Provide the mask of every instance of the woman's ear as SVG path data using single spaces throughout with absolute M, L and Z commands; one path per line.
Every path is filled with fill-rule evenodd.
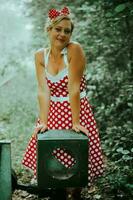
M 49 31 L 53 28 L 50 27 L 47 27 L 46 31 L 47 29 L 47 32 L 51 32 Z

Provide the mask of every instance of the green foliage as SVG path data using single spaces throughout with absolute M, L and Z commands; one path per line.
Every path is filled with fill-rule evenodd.
M 106 174 L 99 182 L 100 191 L 99 194 L 106 194 L 107 196 L 106 198 L 104 197 L 103 199 L 108 199 L 113 200 L 111 199 L 126 200 L 124 199 L 132 200 L 133 193 L 132 186 L 133 186 L 132 183 L 131 178 L 132 180 L 132 173 L 133 171 L 129 171 L 128 167 L 126 166 L 117 167 L 116 165 L 112 165 L 106 173 Z M 104 184 L 104 188 L 103 186 Z
M 126 4 L 121 4 L 117 6 L 116 5 L 115 12 L 118 13 L 124 11 L 125 7 L 126 9 Z

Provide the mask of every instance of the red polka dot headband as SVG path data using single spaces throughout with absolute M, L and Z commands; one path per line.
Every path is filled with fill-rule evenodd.
M 53 9 L 49 10 L 48 16 L 51 20 L 55 19 L 59 16 L 68 16 L 70 13 L 68 7 L 64 7 L 63 9 L 58 11 L 59 10 Z

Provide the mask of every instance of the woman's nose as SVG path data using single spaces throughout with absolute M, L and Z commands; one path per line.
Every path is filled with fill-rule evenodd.
M 63 29 L 60 33 L 61 36 L 65 36 L 65 33 Z

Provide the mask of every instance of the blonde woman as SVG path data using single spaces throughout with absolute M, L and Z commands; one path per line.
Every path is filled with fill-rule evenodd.
M 85 69 L 85 55 L 82 48 L 80 44 L 75 42 L 71 41 L 71 38 L 74 27 L 74 25 L 71 19 L 69 9 L 66 7 L 59 11 L 54 9 L 51 9 L 48 14 L 48 21 L 46 29 L 49 37 L 50 44 L 49 48 L 45 48 L 37 51 L 35 54 L 35 60 L 36 72 L 38 84 L 38 98 L 40 111 L 39 115 L 39 119 L 35 129 L 35 133 L 30 142 L 29 143 L 28 147 L 23 159 L 23 164 L 28 167 L 34 170 L 36 175 L 36 135 L 39 131 L 43 132 L 49 129 L 72 129 L 77 133 L 81 131 L 88 136 L 89 140 L 89 147 L 88 170 L 88 184 L 91 185 L 94 179 L 99 176 L 103 173 L 103 165 L 101 149 L 98 130 L 96 126 L 96 122 L 93 115 L 92 111 L 91 106 L 88 101 L 86 94 L 86 82 L 84 73 Z

